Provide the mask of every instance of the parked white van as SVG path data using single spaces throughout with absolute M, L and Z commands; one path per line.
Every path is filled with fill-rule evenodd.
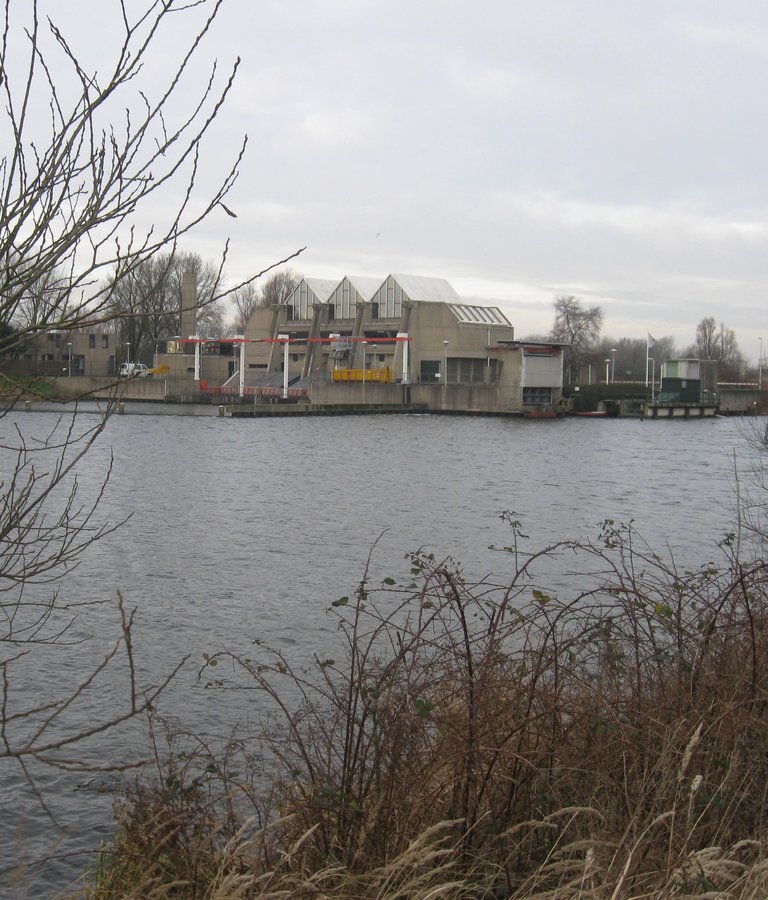
M 150 368 L 141 363 L 130 363 L 126 362 L 121 365 L 119 372 L 119 377 L 148 377 L 152 374 Z

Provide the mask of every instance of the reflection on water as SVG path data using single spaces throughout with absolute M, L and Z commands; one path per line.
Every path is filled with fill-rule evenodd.
M 373 546 L 372 570 L 377 577 L 406 574 L 405 553 L 420 547 L 461 560 L 470 576 L 503 575 L 512 562 L 488 547 L 504 544 L 510 535 L 500 513 L 513 509 L 536 547 L 558 540 L 596 534 L 596 524 L 607 518 L 629 521 L 655 546 L 669 544 L 687 565 L 715 558 L 714 544 L 731 526 L 733 454 L 746 452 L 738 421 L 721 419 L 699 421 L 577 420 L 534 422 L 488 418 L 421 416 L 233 420 L 224 418 L 156 415 L 115 416 L 81 469 L 81 490 L 95 490 L 113 454 L 115 467 L 99 513 L 107 522 L 131 515 L 122 529 L 95 545 L 62 587 L 63 598 L 81 601 L 114 598 L 118 589 L 137 612 L 135 638 L 143 680 L 156 682 L 185 654 L 191 659 L 166 695 L 163 709 L 194 730 L 225 739 L 238 719 L 254 712 L 251 695 L 212 693 L 195 684 L 202 655 L 224 647 L 244 652 L 259 638 L 295 654 L 322 653 L 336 642 L 335 626 L 326 613 L 330 601 L 353 590 Z M 43 776 L 52 808 L 73 834 L 61 836 L 36 805 L 19 772 L 1 771 L 4 795 L 13 794 L 17 818 L 6 816 L 0 832 L 2 858 L 13 859 L 13 831 L 21 819 L 26 845 L 36 853 L 96 847 L 108 820 L 109 798 L 73 790 L 79 780 L 50 771 Z M 43 651 L 26 670 L 19 700 L 41 699 L 85 670 L 118 632 L 114 608 L 96 607 L 83 615 L 74 634 L 87 640 L 79 646 Z M 78 712 L 86 720 L 117 708 L 122 700 L 123 671 L 109 674 Z M 135 725 L 99 740 L 93 752 L 108 760 L 121 760 L 128 746 L 141 747 L 141 728 Z M 50 415 L 18 412 L 0 421 L 0 434 L 7 442 L 15 425 L 27 432 L 49 430 Z M 81 870 L 81 857 L 46 866 L 43 884 L 52 885 Z

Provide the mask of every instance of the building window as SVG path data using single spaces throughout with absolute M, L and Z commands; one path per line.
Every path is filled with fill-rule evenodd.
M 422 360 L 420 364 L 420 381 L 426 383 L 434 383 L 440 380 L 440 360 Z
M 523 387 L 523 405 L 550 405 L 552 401 L 552 389 L 549 387 Z
M 88 343 L 89 349 L 95 349 L 96 345 L 96 335 L 91 333 L 92 334 L 88 334 Z
M 466 384 L 475 384 L 484 383 L 486 379 L 488 364 L 487 359 L 477 358 L 450 358 L 448 361 L 448 367 L 449 381 Z
M 106 333 L 101 336 L 101 345 L 102 349 L 108 349 L 109 347 L 109 337 Z

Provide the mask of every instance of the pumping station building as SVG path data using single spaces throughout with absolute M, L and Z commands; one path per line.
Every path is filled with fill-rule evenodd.
M 201 391 L 230 403 L 298 403 L 315 407 L 413 407 L 436 411 L 550 415 L 562 410 L 563 345 L 515 340 L 513 325 L 500 308 L 462 299 L 445 279 L 391 273 L 383 280 L 347 275 L 339 281 L 304 277 L 284 303 L 255 309 L 243 334 L 230 340 L 209 341 L 197 338 L 188 316 L 179 341 L 169 342 L 161 361 L 169 367 L 169 377 L 189 376 L 200 385 Z M 194 281 L 186 280 L 182 291 L 194 291 Z M 194 307 L 191 293 L 182 307 Z

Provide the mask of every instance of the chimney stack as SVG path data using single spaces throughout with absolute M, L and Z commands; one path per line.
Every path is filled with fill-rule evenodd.
M 197 287 L 196 276 L 194 272 L 185 272 L 182 275 L 181 292 L 180 335 L 183 338 L 189 338 L 196 333 Z

